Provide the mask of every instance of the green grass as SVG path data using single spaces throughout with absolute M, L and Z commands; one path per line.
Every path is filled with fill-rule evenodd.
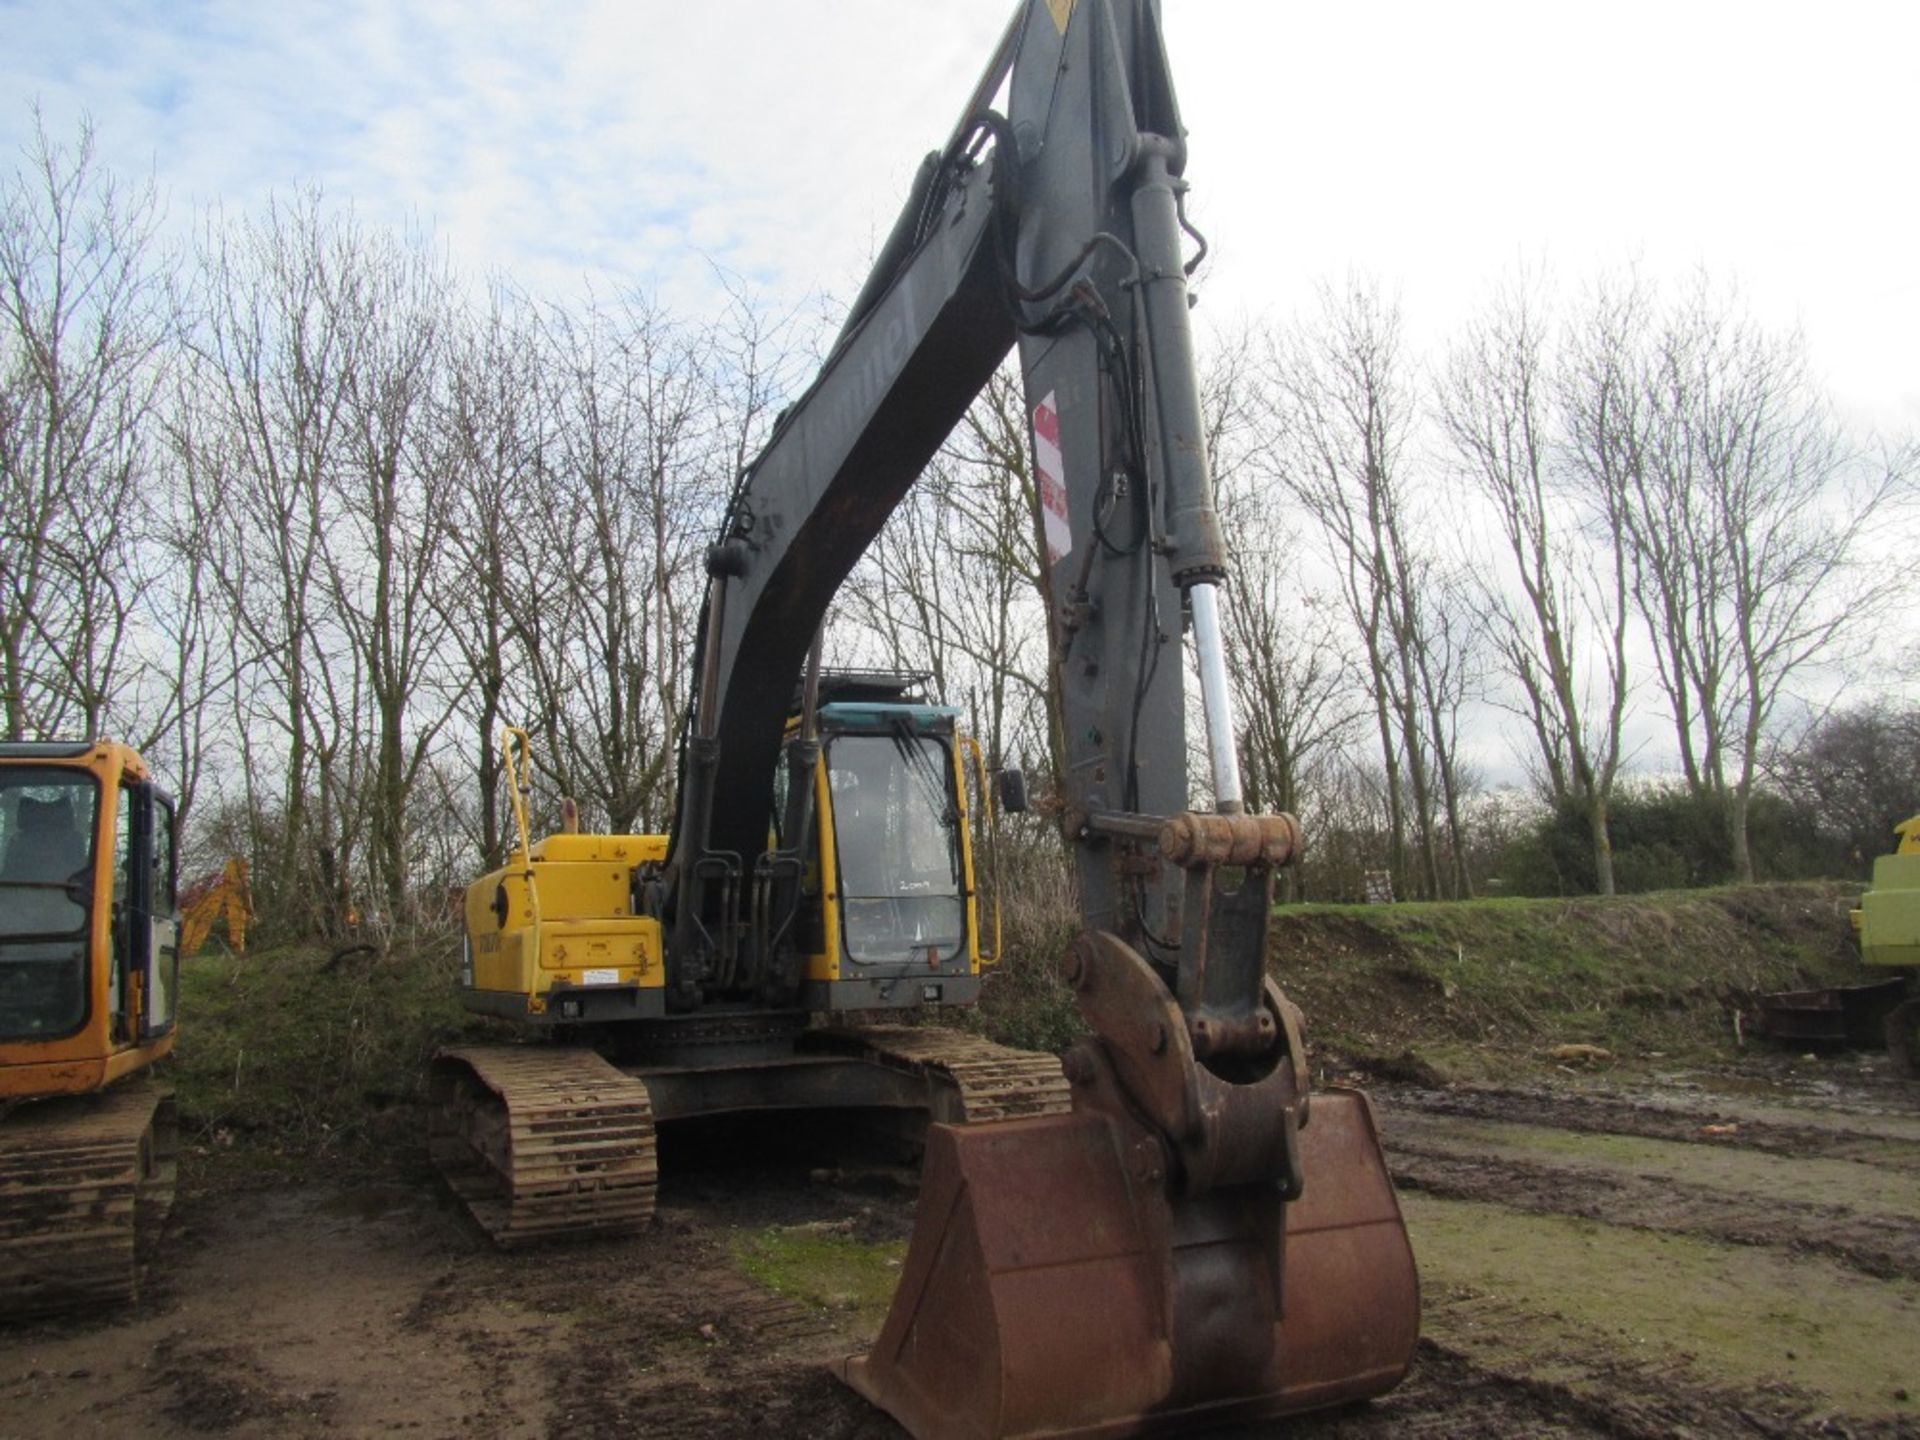
M 731 1243 L 735 1261 L 749 1277 L 777 1293 L 826 1308 L 853 1312 L 862 1323 L 876 1329 L 883 1321 L 899 1277 L 899 1267 L 906 1248 L 904 1242 L 865 1243 L 821 1226 L 774 1227 L 737 1234 Z
M 1277 912 L 1271 961 L 1282 987 L 1302 1006 L 1318 1054 L 1341 1053 L 1381 1072 L 1454 1079 L 1511 1078 L 1518 1067 L 1550 1065 L 1544 1052 L 1569 1041 L 1601 1045 L 1631 1064 L 1657 1056 L 1673 1062 L 1708 1060 L 1731 1053 L 1730 1009 L 1762 990 L 1853 978 L 1845 894 L 1839 886 L 1766 886 L 1599 900 L 1500 900 L 1385 906 L 1288 906 Z M 180 1095 L 190 1158 L 230 1178 L 309 1171 L 313 1160 L 386 1169 L 420 1164 L 425 1064 L 435 1047 L 460 1038 L 512 1036 L 511 1028 L 469 1017 L 456 999 L 457 937 L 445 935 L 331 962 L 328 950 L 312 945 L 260 950 L 245 956 L 205 953 L 183 965 L 180 1040 L 169 1070 Z M 1029 885 L 1009 907 L 1006 957 L 987 977 L 979 1010 L 938 1016 L 938 1023 L 966 1023 L 1007 1044 L 1058 1052 L 1084 1031 L 1057 962 L 1078 928 L 1070 888 L 1058 877 Z
M 1449 1330 L 1444 1307 L 1438 1317 L 1440 1338 L 1473 1349 L 1489 1345 L 1509 1364 L 1516 1352 L 1550 1361 L 1569 1347 L 1666 1358 L 1730 1388 L 1784 1382 L 1857 1414 L 1912 1414 L 1912 1338 L 1920 1321 L 1920 1284 L 1872 1279 L 1822 1259 L 1716 1243 L 1684 1235 L 1649 1234 L 1570 1217 L 1524 1214 L 1493 1205 L 1413 1195 L 1401 1197 L 1426 1292 L 1435 1297 L 1457 1290 L 1499 1296 L 1503 1305 L 1530 1315 L 1529 1321 L 1481 1334 Z
M 428 1059 L 438 1045 L 487 1028 L 462 1010 L 456 996 L 457 940 L 443 939 L 385 956 L 354 954 L 330 964 L 327 949 L 298 945 L 235 956 L 203 953 L 182 965 L 180 1035 L 171 1069 L 190 1153 L 215 1161 L 229 1176 L 275 1175 L 318 1157 L 355 1165 L 375 1165 L 422 1151 L 418 1115 Z
M 1841 887 L 1799 885 L 1740 887 L 1602 899 L 1499 899 L 1383 906 L 1291 906 L 1278 911 L 1273 961 L 1280 982 L 1306 1010 L 1311 1031 L 1320 1041 L 1357 1054 L 1389 1056 L 1418 1045 L 1420 1059 L 1447 1073 L 1471 1075 L 1491 1051 L 1539 1053 L 1565 1043 L 1594 1044 L 1629 1058 L 1656 1055 L 1706 1058 L 1732 1048 L 1731 1012 L 1762 991 L 1857 979 Z

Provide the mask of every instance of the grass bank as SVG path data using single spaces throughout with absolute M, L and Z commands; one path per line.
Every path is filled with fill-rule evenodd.
M 223 1175 L 311 1168 L 315 1160 L 346 1169 L 385 1167 L 424 1151 L 419 1122 L 427 1060 L 438 1045 L 488 1029 L 463 1011 L 456 997 L 458 938 L 441 936 L 382 955 L 363 952 L 340 955 L 318 946 L 292 946 L 237 955 L 204 953 L 182 964 L 181 1035 L 171 1069 L 190 1155 Z
M 1493 900 L 1446 904 L 1284 907 L 1278 914 L 1271 964 L 1283 987 L 1304 1009 L 1317 1055 L 1384 1073 L 1462 1079 L 1511 1075 L 1562 1043 L 1598 1044 L 1621 1058 L 1707 1059 L 1731 1050 L 1730 1010 L 1758 991 L 1848 978 L 1854 968 L 1844 886 L 1794 885 L 1674 893 L 1609 900 Z M 456 997 L 457 937 L 439 935 L 377 955 L 294 946 L 237 956 L 206 953 L 183 966 L 181 1039 L 171 1073 L 180 1096 L 190 1154 L 221 1172 L 418 1165 L 426 1060 L 437 1046 L 459 1038 L 505 1037 L 512 1031 L 465 1014 Z M 1004 962 L 989 976 L 979 1010 L 954 1017 L 1005 1043 L 1058 1051 L 1083 1030 L 1056 962 L 1077 928 L 1069 891 L 1062 882 L 1009 909 Z
M 1465 1078 L 1567 1045 L 1599 1046 L 1619 1058 L 1710 1059 L 1733 1051 L 1732 1013 L 1763 991 L 1860 979 L 1846 916 L 1856 889 L 1828 883 L 1721 888 L 1604 899 L 1499 899 L 1427 904 L 1287 907 L 1279 913 L 1270 965 L 1284 989 L 1304 1008 L 1317 1047 L 1384 1068 L 1435 1071 L 1440 1078 Z

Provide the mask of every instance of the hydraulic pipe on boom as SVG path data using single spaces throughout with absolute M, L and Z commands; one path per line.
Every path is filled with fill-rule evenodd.
M 1083 927 L 1064 964 L 1091 1035 L 1065 1057 L 1074 1113 L 932 1130 L 917 1228 L 892 1310 L 872 1353 L 840 1366 L 842 1377 L 921 1436 L 1105 1435 L 1262 1417 L 1381 1393 L 1406 1373 L 1417 1336 L 1417 1280 L 1365 1096 L 1310 1086 L 1298 1013 L 1265 970 L 1276 874 L 1301 845 L 1294 819 L 1245 813 L 1219 614 L 1230 556 L 1213 502 L 1183 253 L 1186 144 L 1154 0 L 1024 0 L 944 151 L 928 157 L 829 358 L 737 483 L 709 561 L 695 704 L 683 745 L 678 812 L 665 862 L 635 886 L 662 928 L 670 1012 L 751 995 L 777 1006 L 794 993 L 791 906 L 802 846 L 768 847 L 769 797 L 797 836 L 810 815 L 804 795 L 773 793 L 784 744 L 790 785 L 812 785 L 811 725 L 786 738 L 788 708 L 835 591 L 1017 340 L 1034 453 L 1066 767 L 1059 788 L 1079 876 Z M 1193 635 L 1206 721 L 1213 810 L 1189 809 L 1182 629 Z
M 466 892 L 462 1002 L 571 1044 L 453 1047 L 435 1058 L 431 1153 L 478 1222 L 505 1246 L 565 1235 L 631 1233 L 654 1212 L 657 1126 L 742 1110 L 881 1107 L 967 1121 L 930 1126 L 918 1219 L 892 1308 L 872 1352 L 836 1369 L 919 1437 L 1105 1436 L 1242 1421 L 1377 1395 L 1403 1377 L 1417 1341 L 1417 1276 L 1366 1098 L 1356 1091 L 1310 1086 L 1300 1016 L 1266 968 L 1276 876 L 1302 843 L 1292 817 L 1248 813 L 1238 771 L 1221 618 L 1232 567 L 1214 500 L 1189 314 L 1185 140 L 1154 0 L 1023 0 L 943 149 L 927 158 L 823 368 L 737 479 L 710 548 L 671 834 L 529 834 L 525 734 L 508 737 L 518 849 Z M 1057 797 L 1078 877 L 1080 931 L 1061 962 L 1089 1035 L 1059 1060 L 934 1027 L 876 1026 L 859 1016 L 928 1014 L 978 997 L 992 905 L 977 883 L 964 732 L 907 674 L 823 674 L 819 632 L 837 589 L 1016 344 L 1031 438 L 1052 673 L 1063 738 Z M 1190 797 L 1184 644 L 1191 634 L 1204 702 L 1211 808 Z

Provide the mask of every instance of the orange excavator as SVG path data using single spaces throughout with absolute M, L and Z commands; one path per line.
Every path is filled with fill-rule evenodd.
M 931 1125 L 915 1234 L 879 1342 L 837 1368 L 844 1380 L 921 1437 L 1116 1435 L 1244 1422 L 1383 1393 L 1408 1371 L 1418 1335 L 1417 1275 L 1367 1099 L 1356 1090 L 1311 1086 L 1299 1013 L 1266 970 L 1277 873 L 1302 844 L 1291 816 L 1250 814 L 1243 800 L 1222 635 L 1230 552 L 1214 502 L 1189 316 L 1186 144 L 1154 0 L 1023 0 L 944 147 L 927 157 L 825 364 L 736 482 L 708 563 L 671 834 L 529 837 L 467 896 L 466 1003 L 570 1043 L 450 1050 L 437 1063 L 434 1153 L 482 1223 L 500 1239 L 639 1225 L 652 1210 L 654 1122 L 722 1109 L 924 1104 Z M 1014 345 L 1019 345 L 1065 757 L 1059 787 L 1079 884 L 1081 931 L 1064 964 L 1090 1035 L 1063 1059 L 1070 1104 L 1045 1103 L 1033 1056 L 962 1054 L 932 1028 L 863 1030 L 870 1013 L 924 1013 L 973 998 L 987 945 L 967 837 L 970 808 L 956 716 L 910 688 L 823 673 L 819 632 L 836 590 Z M 1197 805 L 1189 778 L 1189 660 L 1200 684 L 1209 800 Z M 983 1119 L 973 1103 L 1006 1070 L 1023 1103 Z
M 128 1302 L 135 1294 L 139 1268 L 172 1204 L 178 1133 L 172 1095 L 143 1076 L 174 1044 L 179 943 L 174 808 L 139 755 L 123 744 L 0 742 L 0 1321 Z

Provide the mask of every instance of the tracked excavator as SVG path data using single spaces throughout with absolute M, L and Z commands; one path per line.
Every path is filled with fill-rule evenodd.
M 1894 1075 L 1920 1080 L 1920 814 L 1895 825 L 1895 848 L 1874 860 L 1870 886 L 1848 915 L 1863 964 L 1881 975 L 1867 982 L 1758 995 L 1753 1014 L 1735 1016 L 1741 1032 L 1805 1049 L 1808 1045 L 1843 1045 L 1872 1050 L 1884 1042 Z
M 124 745 L 105 742 L 0 742 L 0 1321 L 32 1318 L 129 1302 L 173 1199 L 178 1135 L 172 1096 L 145 1073 L 174 1047 L 179 935 L 174 808 L 139 755 Z
M 520 848 L 468 893 L 466 1003 L 586 1043 L 449 1050 L 437 1060 L 434 1152 L 481 1222 L 502 1241 L 636 1225 L 654 1200 L 653 1125 L 680 1115 L 781 1106 L 920 1106 L 931 1112 L 916 1228 L 889 1315 L 872 1351 L 836 1366 L 841 1378 L 920 1437 L 1118 1435 L 1249 1421 L 1384 1393 L 1407 1372 L 1418 1336 L 1417 1275 L 1367 1099 L 1355 1090 L 1310 1086 L 1299 1013 L 1265 970 L 1276 875 L 1302 844 L 1293 818 L 1247 812 L 1237 766 L 1221 618 L 1229 552 L 1214 508 L 1189 321 L 1186 197 L 1187 145 L 1153 0 L 1025 0 L 943 146 L 926 159 L 825 364 L 736 482 L 708 562 L 673 827 L 667 836 L 557 834 Z M 823 674 L 818 634 L 836 590 L 1001 361 L 1019 345 L 1066 763 L 1059 782 L 1083 914 L 1064 969 L 1090 1033 L 1056 1068 L 930 1027 L 866 1029 L 861 1019 L 965 1003 L 987 958 L 971 833 L 987 807 L 954 718 L 903 683 Z M 1199 680 L 1210 797 L 1196 806 L 1188 776 L 1187 650 Z
M 676 961 L 659 914 L 669 837 L 561 832 L 529 843 L 530 743 L 524 730 L 506 732 L 503 759 L 519 843 L 505 866 L 468 889 L 462 987 L 468 1008 L 513 1019 L 570 1045 L 465 1047 L 443 1051 L 433 1063 L 431 1154 L 488 1234 L 505 1247 L 569 1236 L 631 1232 L 651 1218 L 656 1183 L 655 1126 L 714 1115 L 787 1110 L 858 1110 L 959 1121 L 1066 1111 L 1069 1091 L 1057 1057 L 1011 1049 L 959 1031 L 898 1024 L 915 1013 L 972 1002 L 998 945 L 997 905 L 974 866 L 988 783 L 978 746 L 957 727 L 955 710 L 927 702 L 919 675 L 814 671 L 782 756 L 785 806 L 752 869 L 751 894 L 725 896 L 705 923 L 714 943 L 697 968 Z M 867 1015 L 865 1025 L 813 1025 L 813 1016 Z

